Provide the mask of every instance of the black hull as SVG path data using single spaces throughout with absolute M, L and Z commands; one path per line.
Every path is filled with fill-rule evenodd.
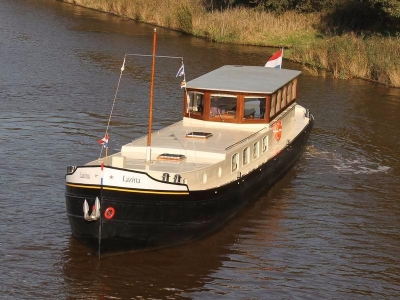
M 177 195 L 164 195 L 137 193 L 131 193 L 102 189 L 95 189 L 66 186 L 66 198 L 67 214 L 73 235 L 94 250 L 99 257 L 120 252 L 149 250 L 181 244 L 200 238 L 220 228 L 236 214 L 250 204 L 273 185 L 291 168 L 302 153 L 311 131 L 313 124 L 312 116 L 308 125 L 292 143 L 269 161 L 255 170 L 233 182 L 215 189 L 200 191 L 191 191 L 187 194 Z M 82 210 L 84 199 L 88 201 L 89 207 L 93 207 L 96 196 L 100 199 L 102 213 L 99 220 L 90 222 L 84 220 Z M 115 208 L 115 216 L 111 219 L 107 219 L 102 215 L 107 207 Z

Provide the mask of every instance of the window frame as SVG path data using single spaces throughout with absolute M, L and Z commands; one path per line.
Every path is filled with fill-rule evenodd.
M 260 143 L 259 141 L 255 141 L 257 142 L 253 143 L 253 160 L 258 158 L 260 155 L 259 147 Z
M 262 153 L 264 153 L 268 151 L 269 145 L 269 137 L 270 136 L 266 135 L 262 138 L 261 148 L 262 146 Z
M 238 152 L 237 152 L 233 154 L 231 158 L 231 173 L 233 173 L 233 172 L 238 170 L 239 168 L 239 157 L 240 157 Z
M 250 163 L 250 147 L 245 147 L 242 152 L 242 165 L 244 166 Z

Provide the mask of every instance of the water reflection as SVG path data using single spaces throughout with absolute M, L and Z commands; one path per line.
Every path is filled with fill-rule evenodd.
M 78 297 L 90 295 L 94 298 L 105 297 L 117 297 L 122 299 L 133 298 L 150 298 L 165 299 L 172 296 L 181 296 L 184 291 L 201 288 L 209 275 L 221 266 L 226 254 L 220 241 L 214 238 L 210 240 L 197 242 L 192 245 L 152 252 L 120 255 L 99 260 L 96 256 L 81 255 L 85 252 L 70 241 L 70 248 L 76 248 L 76 252 L 71 251 L 66 252 L 63 258 L 65 261 L 63 269 L 68 288 L 67 294 Z
M 177 248 L 135 255 L 122 255 L 99 260 L 90 254 L 86 248 L 72 238 L 65 213 L 64 190 L 65 166 L 72 164 L 81 164 L 99 157 L 97 140 L 103 136 L 117 84 L 123 58 L 126 53 L 151 53 L 153 27 L 51 0 L 36 1 L 30 0 L 9 1 L 0 0 L 0 33 L 2 60 L 1 66 L 0 113 L 2 166 L 0 207 L 3 214 L 0 230 L 1 297 L 16 299 L 39 298 L 93 299 L 104 298 L 169 298 L 208 299 L 323 298 L 398 299 L 400 284 L 398 250 L 400 246 L 399 157 L 400 91 L 359 80 L 334 80 L 328 77 L 315 77 L 304 71 L 299 80 L 299 103 L 310 108 L 316 120 L 307 150 L 287 176 L 265 196 L 217 233 L 203 240 Z M 264 65 L 273 49 L 213 43 L 159 28 L 157 54 L 183 56 L 188 80 L 225 64 Z M 110 140 L 111 152 L 119 151 L 122 145 L 146 133 L 148 108 L 150 63 L 145 60 L 131 60 L 123 80 L 111 125 Z M 181 119 L 182 92 L 175 76 L 181 61 L 157 61 L 155 130 Z M 302 67 L 284 60 L 284 67 L 298 69 Z

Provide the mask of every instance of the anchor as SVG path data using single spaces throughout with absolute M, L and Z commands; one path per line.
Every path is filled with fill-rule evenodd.
M 89 206 L 87 201 L 86 198 L 83 204 L 84 219 L 87 221 L 93 221 L 97 220 L 100 216 L 100 202 L 98 198 L 96 196 L 94 208 L 90 215 L 88 214 L 89 210 Z

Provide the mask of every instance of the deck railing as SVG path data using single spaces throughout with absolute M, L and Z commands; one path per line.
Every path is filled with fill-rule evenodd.
M 259 135 L 261 131 L 267 130 L 269 128 L 265 127 L 247 137 L 234 144 L 231 145 L 226 148 L 225 147 L 225 152 L 229 151 L 228 150 L 233 148 L 240 144 L 245 142 L 257 135 Z

